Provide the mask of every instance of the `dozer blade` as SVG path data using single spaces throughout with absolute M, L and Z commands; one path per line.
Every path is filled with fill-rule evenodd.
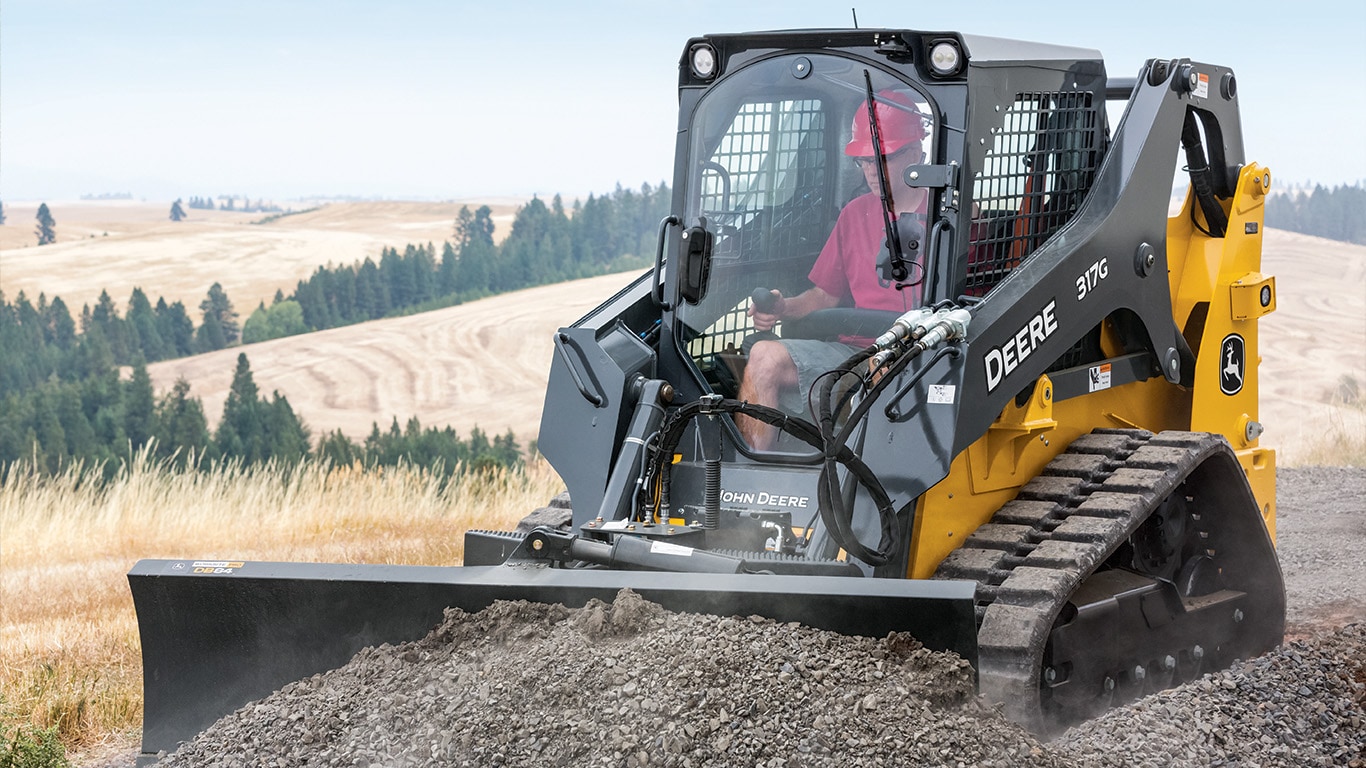
M 975 584 L 963 581 L 918 581 L 808 576 L 697 574 L 511 566 L 459 567 L 141 560 L 129 573 L 143 651 L 144 693 L 143 762 L 160 751 L 170 752 L 223 716 L 292 682 L 343 665 L 362 647 L 420 639 L 439 623 L 447 606 L 475 612 L 500 599 L 556 603 L 578 608 L 594 597 L 608 602 L 627 587 L 673 611 L 729 615 L 760 615 L 852 635 L 880 637 L 892 631 L 908 631 L 929 648 L 954 651 L 976 664 L 977 645 L 973 603 Z

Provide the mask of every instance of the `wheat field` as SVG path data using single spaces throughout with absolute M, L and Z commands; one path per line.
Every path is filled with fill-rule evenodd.
M 547 465 L 536 461 L 522 470 L 457 477 L 444 487 L 432 473 L 401 468 L 369 471 L 314 462 L 294 468 L 219 466 L 205 472 L 177 472 L 142 456 L 128 471 L 106 485 L 88 483 L 78 470 L 47 479 L 23 467 L 13 467 L 0 485 L 0 600 L 5 616 L 0 633 L 0 718 L 6 732 L 19 725 L 55 728 L 76 759 L 108 750 L 126 751 L 137 742 L 142 713 L 141 653 L 133 605 L 124 574 L 140 558 L 186 558 L 458 565 L 463 553 L 463 532 L 471 527 L 507 529 L 563 488 Z
M 35 248 L 34 218 L 37 202 L 3 202 L 7 223 L 0 226 L 0 289 L 12 300 L 21 289 L 35 302 L 40 293 L 61 297 L 75 316 L 84 304 L 93 304 L 105 289 L 122 310 L 133 288 L 142 287 L 154 304 L 159 296 L 170 302 L 181 301 L 194 313 L 212 283 L 220 282 L 244 321 L 259 302 L 270 302 L 277 289 L 287 294 L 323 264 L 346 265 L 371 257 L 378 263 L 383 247 L 402 249 L 408 244 L 441 243 L 452 238 L 456 215 L 466 205 L 472 210 L 486 204 L 491 208 L 496 243 L 509 233 L 516 210 L 525 200 L 489 198 L 437 203 L 401 202 L 334 202 L 285 216 L 229 211 L 190 209 L 184 222 L 169 222 L 167 214 L 171 203 L 151 204 L 139 201 L 50 201 L 50 209 L 57 222 L 57 243 Z

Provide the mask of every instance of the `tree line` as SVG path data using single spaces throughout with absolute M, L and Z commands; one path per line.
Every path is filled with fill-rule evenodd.
M 1267 226 L 1355 244 L 1366 244 L 1366 188 L 1358 183 L 1351 186 L 1344 185 L 1327 188 L 1318 184 L 1308 192 L 1301 191 L 1267 197 L 1265 221 Z
M 47 380 L 78 381 L 115 366 L 151 363 L 301 333 L 451 305 L 523 287 L 580 278 L 647 264 L 654 247 L 655 228 L 669 207 L 669 187 L 644 185 L 638 192 L 618 187 L 614 193 L 574 203 L 570 218 L 557 195 L 550 206 L 535 198 L 516 212 L 510 234 L 496 246 L 491 208 L 462 208 L 454 224 L 454 242 L 445 242 L 439 252 L 432 244 L 383 249 L 378 264 L 370 258 L 349 266 L 319 268 L 288 296 L 278 290 L 268 308 L 263 301 L 243 325 L 222 284 L 214 283 L 198 306 L 198 325 L 183 302 L 158 298 L 154 305 L 142 288 L 133 288 L 123 315 L 107 291 L 102 291 L 94 306 L 84 305 L 77 317 L 61 298 L 39 294 L 36 305 L 22 290 L 11 304 L 0 291 L 0 354 L 7 363 L 0 367 L 0 396 L 24 390 Z
M 107 291 L 102 291 L 94 307 L 83 305 L 78 322 L 60 296 L 49 301 L 42 293 L 34 305 L 22 290 L 11 304 L 0 291 L 0 356 L 6 363 L 0 367 L 0 396 L 21 392 L 49 381 L 77 382 L 103 373 L 115 367 L 158 361 L 221 349 L 236 342 L 240 335 L 236 313 L 221 285 L 215 282 L 199 306 L 202 322 L 196 327 L 182 301 L 169 303 L 160 297 L 154 306 L 140 287 L 132 290 L 126 314 L 122 316 Z
M 288 466 L 310 457 L 328 459 L 338 466 L 420 466 L 447 477 L 463 468 L 513 467 L 522 461 L 521 451 L 511 431 L 492 439 L 476 427 L 465 441 L 452 429 L 423 428 L 415 416 L 402 431 L 395 420 L 387 433 L 374 424 L 370 436 L 358 444 L 338 431 L 323 436 L 315 452 L 310 445 L 311 432 L 279 391 L 266 398 L 259 393 L 246 354 L 239 354 L 232 382 L 218 426 L 210 431 L 201 400 L 190 396 L 190 385 L 182 377 L 165 395 L 156 399 L 145 364 L 139 362 L 125 381 L 114 368 L 79 381 L 49 381 L 20 394 L 11 394 L 0 401 L 0 482 L 14 463 L 27 461 L 44 473 L 60 473 L 75 464 L 110 477 L 142 452 L 173 467 L 201 469 L 226 461 L 254 465 L 271 461 Z
M 284 210 L 281 206 L 258 199 L 253 203 L 248 197 L 242 197 L 240 206 L 236 197 L 225 195 L 200 197 L 196 196 L 190 196 L 187 204 L 190 209 L 234 211 L 245 212 L 280 212 Z
M 509 235 L 495 246 L 492 210 L 487 206 L 460 209 L 451 240 L 439 249 L 432 244 L 383 249 L 377 264 L 371 257 L 350 265 L 319 267 L 308 279 L 299 281 L 289 297 L 278 291 L 269 308 L 262 302 L 244 323 L 243 341 L 253 342 L 444 307 L 513 290 L 648 266 L 653 255 L 659 222 L 668 212 L 671 200 L 668 185 L 655 187 L 645 184 L 637 191 L 619 187 L 611 194 L 574 202 L 568 212 L 558 194 L 548 206 L 536 197 L 516 211 Z
M 139 451 L 149 450 L 159 459 L 181 463 L 296 461 L 305 456 L 325 457 L 337 463 L 388 466 L 402 461 L 432 468 L 506 466 L 521 459 L 513 433 L 490 437 L 477 428 L 464 440 L 451 428 L 424 427 L 413 417 L 401 428 L 396 418 L 386 432 L 376 423 L 368 437 L 357 443 L 339 432 L 322 435 L 313 449 L 310 433 L 283 396 L 262 397 L 256 389 L 245 354 L 240 356 L 221 422 L 211 433 L 202 405 L 183 380 L 161 398 L 155 398 L 146 369 L 148 363 L 367 320 L 446 306 L 510 290 L 649 264 L 658 220 L 668 213 L 669 189 L 645 185 L 638 191 L 622 189 L 572 204 L 572 217 L 557 195 L 548 206 L 537 198 L 517 211 L 509 236 L 495 246 L 491 208 L 462 209 L 455 222 L 453 239 L 438 250 L 431 244 L 384 249 L 377 264 L 370 258 L 349 267 L 322 267 L 287 297 L 279 290 L 268 309 L 263 302 L 243 325 L 221 284 L 215 283 L 200 303 L 198 326 L 182 302 L 151 301 L 141 288 L 134 288 L 123 316 L 106 290 L 75 317 L 62 298 L 40 294 L 35 304 L 21 291 L 12 303 L 0 294 L 0 469 L 17 461 L 32 461 L 51 472 L 78 462 L 111 472 Z M 131 378 L 120 379 L 119 366 L 132 368 Z

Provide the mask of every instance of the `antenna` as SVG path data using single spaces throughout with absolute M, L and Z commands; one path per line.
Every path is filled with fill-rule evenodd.
M 853 17 L 853 26 L 856 30 L 859 28 L 857 17 L 857 11 L 855 7 L 851 7 L 851 13 Z

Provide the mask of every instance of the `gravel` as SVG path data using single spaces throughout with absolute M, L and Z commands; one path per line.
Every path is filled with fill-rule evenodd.
M 1366 470 L 1312 468 L 1280 470 L 1279 549 L 1287 584 L 1291 625 L 1286 644 L 1274 652 L 1123 706 L 1045 742 L 1006 720 L 973 692 L 971 669 L 958 657 L 927 651 L 906 635 L 860 639 L 762 619 L 672 614 L 626 590 L 610 606 L 595 602 L 579 610 L 517 602 L 499 603 L 477 615 L 451 610 L 442 625 L 421 642 L 364 650 L 345 667 L 298 682 L 225 718 L 165 760 L 163 766 L 231 767 L 242 766 L 743 766 L 756 768 L 810 766 L 1342 766 L 1366 766 Z
M 1307 641 L 1291 641 L 1273 653 L 1236 663 L 1232 668 L 1115 709 L 1066 733 L 1050 746 L 1082 766 L 1137 766 L 1148 767 L 1245 765 L 1298 767 L 1366 764 L 1366 633 L 1366 624 L 1356 624 L 1320 634 Z
M 1305 467 L 1278 470 L 1277 548 L 1287 592 L 1287 618 L 1294 633 L 1297 623 L 1315 626 L 1338 625 L 1351 621 L 1366 622 L 1366 468 Z

